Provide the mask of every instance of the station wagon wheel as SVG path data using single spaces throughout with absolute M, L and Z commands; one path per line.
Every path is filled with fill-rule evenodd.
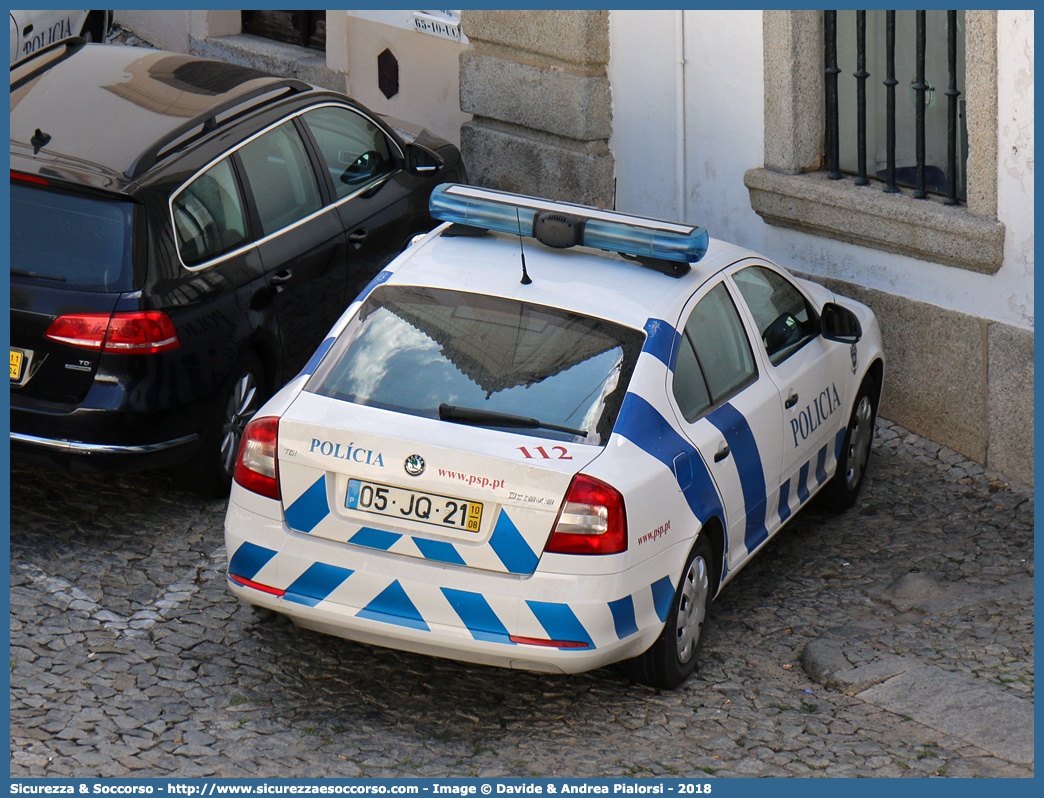
M 79 36 L 87 42 L 97 42 L 101 43 L 105 41 L 105 32 L 104 27 L 105 21 L 105 17 L 104 13 L 93 12 L 88 15 Z
M 817 497 L 820 504 L 831 510 L 844 511 L 853 505 L 861 489 L 865 476 L 870 454 L 876 416 L 877 387 L 872 377 L 867 375 L 857 396 L 838 458 L 837 470 L 834 476 Z
M 664 689 L 673 689 L 681 685 L 694 671 L 704 639 L 708 605 L 714 589 L 714 574 L 711 548 L 702 534 L 690 552 L 661 634 L 648 650 L 624 664 L 633 679 L 649 686 Z
M 208 495 L 227 495 L 230 489 L 240 442 L 246 425 L 267 398 L 265 372 L 257 355 L 248 351 L 239 360 L 211 408 L 209 421 L 200 451 L 184 471 L 184 478 L 193 489 Z
M 261 406 L 262 390 L 259 373 L 260 369 L 255 370 L 248 368 L 241 371 L 232 384 L 223 419 L 219 449 L 220 466 L 230 480 L 234 472 L 236 459 L 245 426 Z

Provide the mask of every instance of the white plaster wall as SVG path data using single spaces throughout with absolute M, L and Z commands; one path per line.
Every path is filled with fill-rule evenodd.
M 472 116 L 460 111 L 459 88 L 459 56 L 467 45 L 448 39 L 412 30 L 406 26 L 412 12 L 353 12 L 347 16 L 347 30 L 348 94 L 375 112 L 399 118 L 423 127 L 459 146 L 461 126 Z M 390 49 L 397 59 L 399 67 L 399 92 L 388 100 L 378 88 L 377 56 L 385 49 Z M 329 15 L 343 12 L 327 11 Z
M 1003 297 L 1011 314 L 1025 321 L 1017 326 L 1032 327 L 1034 311 L 1033 293 L 1034 257 L 1034 11 L 998 11 L 999 66 L 999 107 L 998 142 L 999 154 L 998 195 L 999 217 L 1007 226 L 1004 261 L 1006 276 L 1013 287 L 1007 290 Z
M 1007 227 L 1004 263 L 997 275 L 987 276 L 767 225 L 752 211 L 742 177 L 746 169 L 763 164 L 763 49 L 760 11 L 721 12 L 690 10 L 684 12 L 687 110 L 684 116 L 685 164 L 681 166 L 676 148 L 679 132 L 676 31 L 677 11 L 610 11 L 611 58 L 608 70 L 613 92 L 613 133 L 610 143 L 617 163 L 617 208 L 622 211 L 676 219 L 706 226 L 712 236 L 750 247 L 793 269 L 836 278 L 1023 328 L 1033 328 L 1033 11 L 998 11 L 999 95 L 999 218 Z M 683 199 L 679 198 L 680 175 L 687 175 Z
M 114 10 L 114 21 L 159 48 L 187 54 L 189 48 L 190 10 L 167 10 L 160 12 L 152 10 Z

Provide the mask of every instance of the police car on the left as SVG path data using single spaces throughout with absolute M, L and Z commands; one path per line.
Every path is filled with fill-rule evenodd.
M 246 603 L 283 613 L 303 627 L 375 644 L 485 664 L 553 672 L 579 672 L 622 660 L 641 682 L 672 689 L 696 667 L 708 601 L 817 493 L 837 509 L 852 505 L 863 483 L 884 370 L 880 331 L 869 308 L 794 277 L 758 254 L 709 238 L 704 229 L 460 185 L 441 185 L 431 194 L 431 214 L 445 223 L 394 260 L 344 313 L 305 369 L 262 408 L 243 433 L 225 525 L 230 590 Z
M 103 42 L 107 40 L 113 17 L 112 10 L 10 10 L 10 60 L 11 64 L 63 39 L 78 36 L 86 41 Z

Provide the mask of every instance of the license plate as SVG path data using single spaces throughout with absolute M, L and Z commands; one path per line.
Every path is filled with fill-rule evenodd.
M 21 379 L 22 370 L 24 358 L 24 353 L 20 350 L 10 349 L 10 377 L 11 381 L 16 382 Z
M 350 478 L 345 504 L 347 508 L 405 520 L 410 520 L 477 533 L 480 528 L 483 507 L 482 503 L 435 494 L 426 493 Z

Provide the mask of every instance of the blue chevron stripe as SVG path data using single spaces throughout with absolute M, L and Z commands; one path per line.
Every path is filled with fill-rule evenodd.
M 716 515 L 725 525 L 725 513 L 715 485 L 701 458 L 694 447 L 674 429 L 668 421 L 648 402 L 636 394 L 628 392 L 624 399 L 614 431 L 657 459 L 677 475 L 675 460 L 681 454 L 686 455 L 691 466 L 691 482 L 685 486 L 679 485 L 692 512 L 701 524 L 711 517 Z M 728 533 L 725 537 L 726 562 L 728 551 Z M 686 468 L 685 479 L 689 476 Z
M 431 631 L 423 618 L 398 581 L 394 581 L 365 608 L 357 612 L 357 617 L 427 631 Z
M 590 650 L 596 647 L 587 631 L 568 605 L 559 603 L 543 602 L 527 600 L 527 604 L 533 612 L 551 640 L 574 642 L 585 642 Z M 562 650 L 580 650 L 573 648 L 566 648 L 558 647 Z
M 284 598 L 290 601 L 312 607 L 316 606 L 328 596 L 354 572 L 350 570 L 318 562 L 312 565 L 286 589 Z
M 516 645 L 510 638 L 509 633 L 483 596 L 477 593 L 445 588 L 440 589 L 473 637 L 478 640 Z
M 623 639 L 638 632 L 635 616 L 633 597 L 629 596 L 607 603 L 613 615 L 615 629 L 618 639 Z
M 526 541 L 508 516 L 506 510 L 501 510 L 489 542 L 490 546 L 510 573 L 521 574 L 531 574 L 536 568 L 539 558 Z
M 824 484 L 828 479 L 825 468 L 826 459 L 829 446 L 825 445 L 818 452 L 815 472 L 818 486 Z
M 386 551 L 392 547 L 402 536 L 401 534 L 367 527 L 361 527 L 348 541 L 348 543 L 374 549 Z
M 778 506 L 778 510 L 781 524 L 787 520 L 791 516 L 791 511 L 789 507 L 789 498 L 790 480 L 788 480 L 781 485 L 780 490 Z
M 666 622 L 672 601 L 674 600 L 675 589 L 669 577 L 665 576 L 651 585 L 651 590 L 655 609 L 658 616 L 662 622 Z
M 304 376 L 311 375 L 321 360 L 329 350 L 336 339 L 333 336 L 324 340 L 310 358 L 298 376 Z
M 455 547 L 448 542 L 417 538 L 412 539 L 425 559 L 459 565 L 467 565 Z
M 234 574 L 248 580 L 253 580 L 254 576 L 275 556 L 277 552 L 248 542 L 243 542 L 230 559 L 228 569 L 229 573 Z
M 765 524 L 767 496 L 763 465 L 755 437 L 745 417 L 729 403 L 725 404 L 706 417 L 725 437 L 729 445 L 739 474 L 746 515 L 744 542 L 748 551 L 752 551 L 768 538 L 768 532 Z
M 681 335 L 673 326 L 662 320 L 650 318 L 646 323 L 644 328 L 647 335 L 643 350 L 657 358 L 669 368 L 673 367 L 673 358 Z
M 842 427 L 835 436 L 835 459 L 840 460 L 842 450 L 847 427 L 843 426 Z
M 799 473 L 797 488 L 797 493 L 799 500 L 802 504 L 809 499 L 810 493 L 807 487 L 807 479 L 810 469 L 811 460 L 802 466 Z
M 285 510 L 284 515 L 287 523 L 290 528 L 303 533 L 309 533 L 323 520 L 329 515 L 330 510 L 327 498 L 326 483 L 326 475 L 324 474 Z

